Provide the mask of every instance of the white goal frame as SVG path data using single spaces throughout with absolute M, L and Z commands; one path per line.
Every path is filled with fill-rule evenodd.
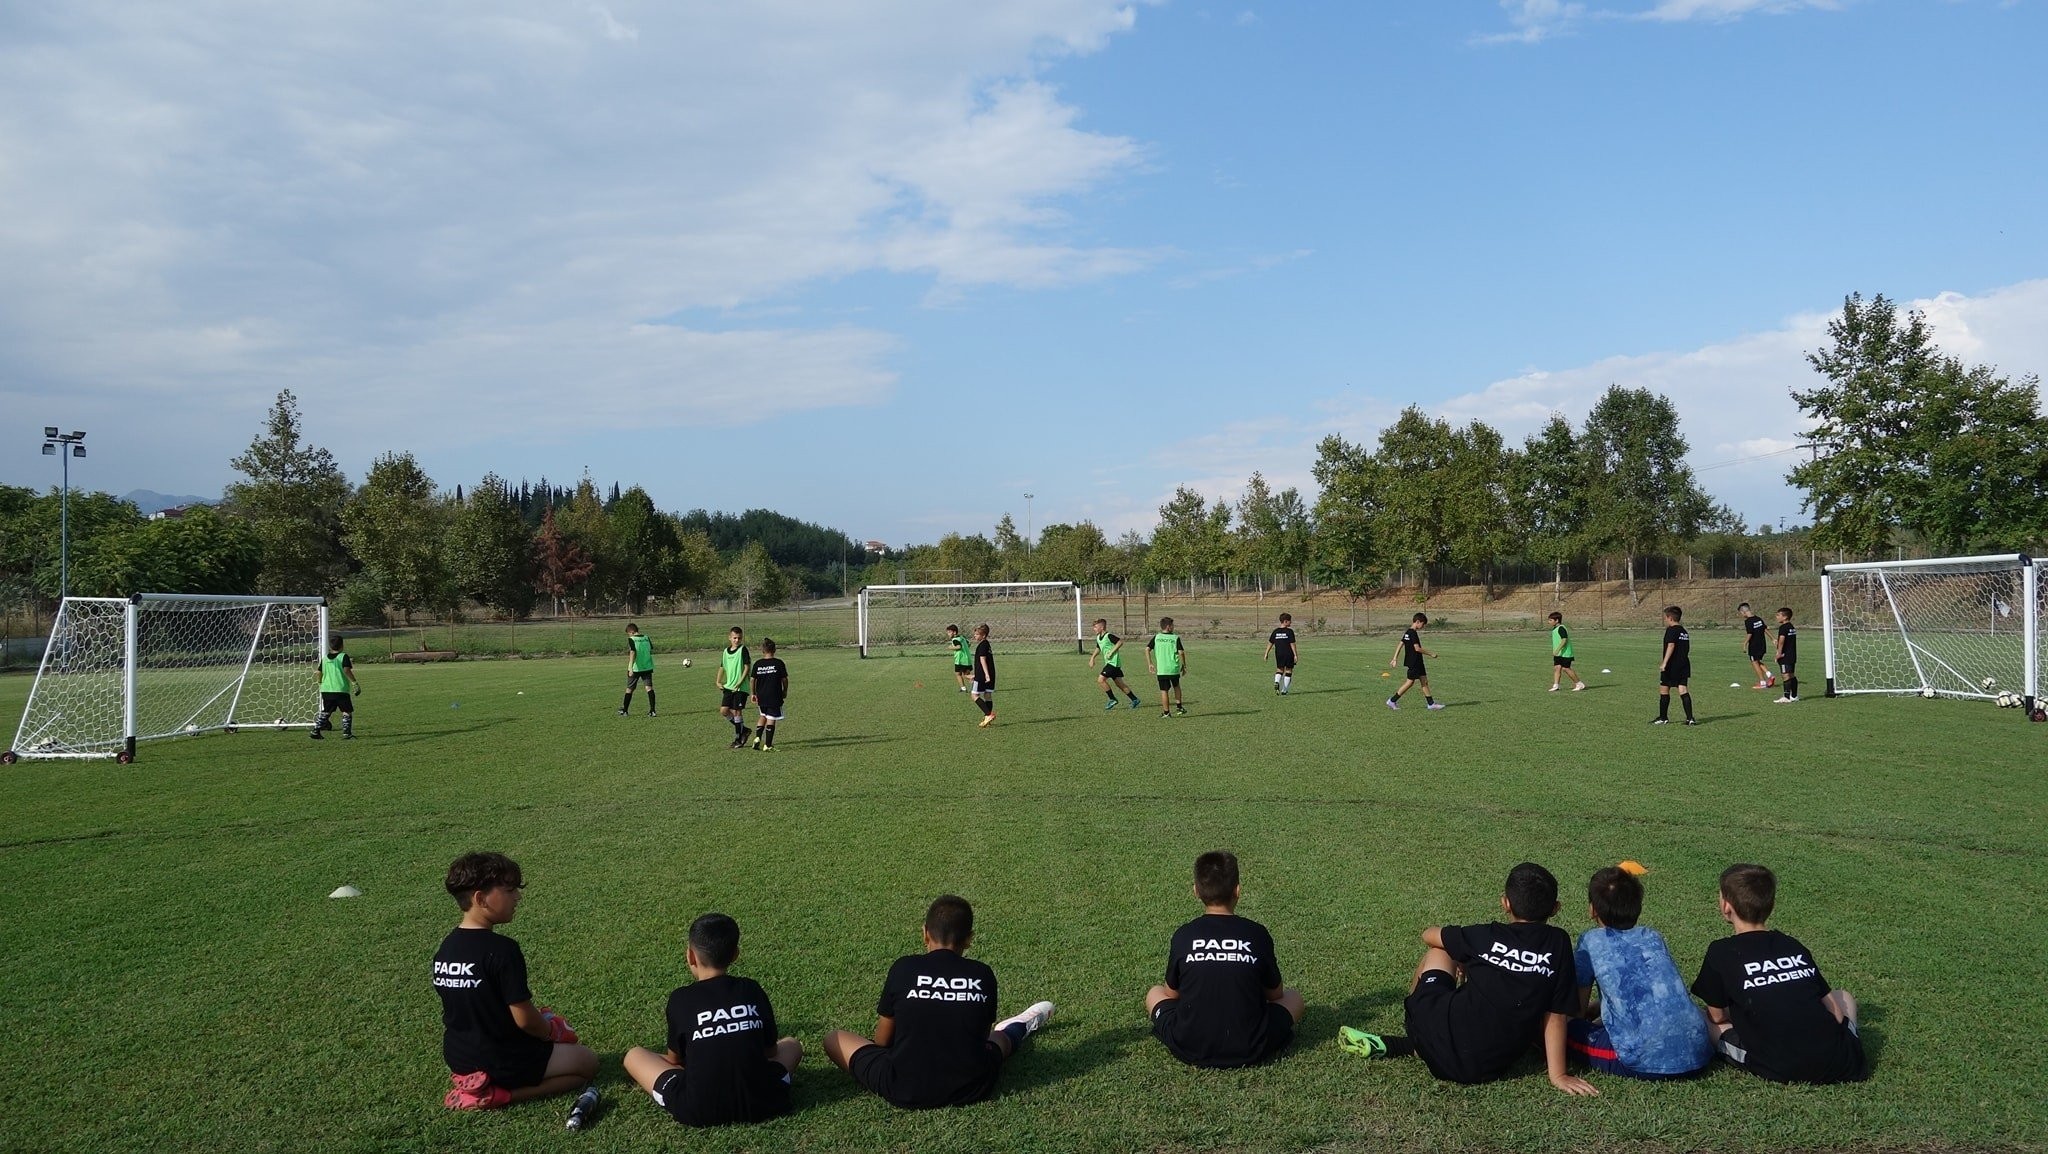
M 1821 585 L 1826 696 L 1893 694 L 1991 699 L 2016 687 L 2009 681 L 1986 689 L 1983 678 L 2014 677 L 2028 713 L 2038 701 L 2044 611 L 2038 563 L 2026 554 L 1997 554 L 1919 560 L 1837 564 L 1823 567 Z M 1946 626 L 1923 624 L 1923 637 L 1916 641 L 1909 606 L 1900 604 L 1912 577 L 1945 577 L 1991 589 L 2008 580 L 2007 599 L 1991 592 L 1989 604 L 1971 609 L 1984 615 L 1981 631 L 1961 617 Z M 1881 636 L 1911 668 L 1907 676 L 1886 676 L 1861 657 L 1853 638 Z M 1981 656 L 1967 663 L 1956 649 L 1968 637 L 2018 637 L 2018 653 Z M 1840 602 L 1851 593 L 1868 601 L 1867 617 L 1859 622 Z M 1933 644 L 1936 636 L 1952 643 L 1946 647 Z
M 137 594 L 127 598 L 66 597 L 60 605 L 13 743 L 0 759 L 112 758 L 125 764 L 133 760 L 138 741 L 241 728 L 301 729 L 313 723 L 318 709 L 317 670 L 330 625 L 324 597 L 181 594 Z M 219 619 L 225 627 L 214 637 L 198 637 L 195 652 L 160 657 L 143 642 L 145 624 L 213 611 L 242 612 L 240 620 Z M 274 618 L 287 630 L 280 641 Z M 310 632 L 305 611 L 313 612 Z
M 1063 601 L 1071 601 L 1073 617 L 1072 639 L 1077 653 L 1085 652 L 1085 630 L 1080 585 L 1071 581 L 1039 581 L 1035 582 L 1003 582 L 875 585 L 862 587 L 857 598 L 857 640 L 860 656 L 866 658 L 888 643 L 871 635 L 873 594 L 913 593 L 927 596 L 956 598 L 956 604 L 962 611 L 1005 604 L 1009 592 L 1021 592 L 1040 596 L 1049 591 L 1061 591 Z M 964 632 L 971 631 L 974 622 L 962 620 L 956 622 Z M 1063 645 L 1066 639 L 1063 632 L 1056 640 Z

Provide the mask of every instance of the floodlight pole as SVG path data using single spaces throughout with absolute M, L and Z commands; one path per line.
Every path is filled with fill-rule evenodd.
M 60 457 L 62 482 L 60 493 L 60 603 L 68 596 L 68 472 L 69 460 L 74 456 L 82 458 L 87 454 L 82 442 L 87 434 L 83 431 L 74 431 L 68 434 L 60 433 L 59 427 L 45 426 L 44 431 L 45 442 L 42 448 L 43 455 L 55 455 Z
M 1033 537 L 1032 502 L 1034 498 L 1034 494 L 1027 492 L 1023 494 L 1027 502 L 1027 530 L 1024 541 L 1026 548 L 1027 559 L 1029 558 Z

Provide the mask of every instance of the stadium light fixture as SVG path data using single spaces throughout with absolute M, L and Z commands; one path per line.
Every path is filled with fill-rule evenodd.
M 1030 554 L 1033 537 L 1032 510 L 1032 502 L 1034 498 L 1034 494 L 1027 492 L 1023 494 L 1027 502 L 1027 531 L 1024 539 L 1026 547 L 1027 560 Z
M 59 456 L 62 466 L 62 483 L 60 493 L 60 604 L 68 594 L 68 475 L 69 463 L 72 458 L 83 458 L 87 455 L 83 441 L 87 434 L 81 430 L 75 430 L 68 434 L 61 434 L 57 426 L 44 426 L 45 442 L 42 447 L 43 454 Z

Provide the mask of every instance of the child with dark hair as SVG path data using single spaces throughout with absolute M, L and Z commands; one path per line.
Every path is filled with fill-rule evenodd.
M 995 708 L 993 695 L 996 690 L 996 666 L 990 638 L 990 626 L 985 622 L 974 627 L 972 699 L 984 716 L 977 726 L 985 729 L 995 722 Z
M 1586 684 L 1573 668 L 1574 652 L 1569 632 L 1563 623 L 1562 612 L 1554 611 L 1548 614 L 1553 662 L 1553 682 L 1549 692 L 1558 692 L 1562 677 L 1568 677 L 1574 682 L 1573 693 L 1587 688 Z
M 1673 604 L 1662 611 L 1665 624 L 1662 656 L 1660 660 L 1660 693 L 1659 714 L 1651 724 L 1667 725 L 1671 691 L 1675 688 L 1683 706 L 1686 726 L 1697 725 L 1688 686 L 1690 673 L 1689 634 L 1682 625 L 1682 608 Z
M 1265 654 L 1273 657 L 1275 664 L 1274 685 L 1276 693 L 1283 695 L 1290 693 L 1293 672 L 1296 666 L 1298 639 L 1292 624 L 1291 614 L 1283 612 L 1279 616 L 1278 625 L 1270 632 Z
M 1263 925 L 1234 913 L 1241 895 L 1238 859 L 1228 851 L 1209 851 L 1195 859 L 1193 892 L 1203 906 L 1203 915 L 1179 927 L 1172 936 L 1164 984 L 1152 986 L 1145 998 L 1154 1036 L 1180 1061 L 1197 1067 L 1230 1068 L 1255 1064 L 1272 1058 L 1288 1045 L 1306 1008 L 1301 994 L 1283 985 L 1271 935 Z
M 593 1079 L 598 1059 L 558 1015 L 533 1003 L 523 955 L 516 941 L 493 931 L 514 919 L 524 888 L 520 867 L 503 853 L 481 852 L 462 855 L 451 864 L 443 884 L 464 914 L 459 925 L 445 937 L 432 962 L 432 983 L 441 1000 L 444 1031 L 443 1051 L 453 1085 L 443 1102 L 450 1109 L 494 1109 L 525 1100 L 572 1093 Z
M 1576 980 L 1570 938 L 1564 931 L 1546 923 L 1559 909 L 1556 878 L 1545 868 L 1525 861 L 1510 870 L 1500 905 L 1511 921 L 1469 926 L 1431 926 L 1421 936 L 1428 947 L 1418 966 L 1405 1007 L 1409 1039 L 1374 1039 L 1386 1055 L 1417 1051 L 1435 1077 L 1469 1085 L 1498 1079 L 1524 1053 L 1541 1041 L 1551 1084 L 1572 1095 L 1598 1095 L 1594 1086 L 1567 1072 L 1567 1023 L 1576 1004 Z
M 635 689 L 642 683 L 646 684 L 650 718 L 656 716 L 653 655 L 651 639 L 637 628 L 637 624 L 630 623 L 624 628 L 628 645 L 628 675 L 625 691 L 618 714 L 624 716 L 628 715 Z
M 1177 715 L 1186 716 L 1181 681 L 1187 670 L 1187 649 L 1181 636 L 1175 632 L 1173 618 L 1161 617 L 1158 631 L 1146 644 L 1148 669 L 1156 676 L 1162 708 L 1162 718 Z
M 1796 674 L 1796 657 L 1797 635 L 1793 620 L 1793 610 L 1789 607 L 1781 607 L 1776 612 L 1777 627 L 1776 634 L 1776 659 L 1782 676 L 1783 692 L 1774 703 L 1794 703 L 1798 701 L 1798 680 Z
M 973 657 L 971 647 L 957 625 L 949 624 L 945 630 L 955 676 L 960 693 L 969 693 L 973 670 Z
M 721 913 L 704 913 L 689 928 L 685 961 L 696 981 L 672 991 L 666 1007 L 667 1045 L 666 1054 L 635 1046 L 624 1055 L 624 1070 L 680 1124 L 699 1126 L 757 1122 L 789 1112 L 792 1075 L 801 1058 L 801 1046 L 793 1037 L 776 1038 L 775 1015 L 765 992 L 756 981 L 727 973 L 739 956 L 740 929 L 734 919 Z
M 1738 863 L 1724 871 L 1720 879 L 1719 912 L 1737 933 L 1710 943 L 1691 991 L 1702 1000 L 1715 1047 L 1726 1059 L 1771 1081 L 1821 1084 L 1862 1081 L 1869 1075 L 1859 1033 L 1856 1001 L 1847 991 L 1831 989 L 1806 948 L 1791 936 L 1764 927 L 1775 904 L 1775 877 L 1767 867 Z
M 353 696 L 360 694 L 360 683 L 353 670 L 352 660 L 344 651 L 344 640 L 338 633 L 329 638 L 327 654 L 321 659 L 319 673 L 320 705 L 311 733 L 311 739 L 322 740 L 322 732 L 332 728 L 331 715 L 338 711 L 342 717 L 342 739 L 353 740 Z
M 748 682 L 751 675 L 752 659 L 744 640 L 742 627 L 734 626 L 729 630 L 727 647 L 720 655 L 720 665 L 715 679 L 721 696 L 720 716 L 732 726 L 734 736 L 727 749 L 738 750 L 744 749 L 751 734 L 745 723 L 745 711 L 749 699 Z
M 788 667 L 777 655 L 776 644 L 772 638 L 764 638 L 761 646 L 763 655 L 750 666 L 752 695 L 758 714 L 753 746 L 754 750 L 773 751 L 778 724 L 784 719 L 789 681 Z
M 1767 623 L 1754 613 L 1749 602 L 1743 602 L 1737 608 L 1742 620 L 1746 655 L 1757 676 L 1756 689 L 1766 689 L 1772 686 L 1773 678 L 1765 663 Z
M 1107 619 L 1099 618 L 1092 623 L 1095 638 L 1096 652 L 1090 656 L 1090 663 L 1093 667 L 1099 658 L 1101 665 L 1096 678 L 1106 697 L 1105 711 L 1117 708 L 1117 691 L 1127 695 L 1131 709 L 1137 709 L 1141 703 L 1139 697 L 1127 686 L 1121 666 L 1122 639 L 1109 631 Z
M 878 1021 L 872 1039 L 843 1030 L 830 1030 L 824 1038 L 826 1056 L 862 1086 L 903 1109 L 973 1104 L 991 1094 L 1003 1062 L 1050 1019 L 1055 1007 L 1049 1000 L 1035 1003 L 1018 1015 L 997 1022 L 997 982 L 989 966 L 963 956 L 973 938 L 973 910 L 964 898 L 945 894 L 930 905 L 921 930 L 925 953 L 901 957 L 892 965 L 878 1003 Z
M 1417 612 L 1412 617 L 1410 626 L 1404 631 L 1389 665 L 1402 664 L 1405 668 L 1404 681 L 1386 701 L 1389 710 L 1398 710 L 1400 698 L 1413 686 L 1420 684 L 1425 697 L 1426 708 L 1432 710 L 1442 709 L 1442 705 L 1433 700 L 1424 658 L 1436 658 L 1436 654 L 1423 647 L 1420 635 L 1430 621 L 1425 613 Z
M 1581 934 L 1573 960 L 1578 986 L 1578 1013 L 1567 1025 L 1570 1053 L 1601 1072 L 1651 1079 L 1686 1075 L 1704 1068 L 1713 1055 L 1703 1019 L 1690 1003 L 1683 980 L 1660 933 L 1639 923 L 1645 890 L 1637 875 L 1612 865 L 1594 872 L 1588 886 L 1589 913 L 1596 926 Z M 1592 1004 L 1594 986 L 1599 990 L 1598 1007 Z

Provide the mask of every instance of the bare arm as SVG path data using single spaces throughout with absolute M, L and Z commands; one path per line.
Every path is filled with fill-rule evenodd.
M 510 1004 L 509 1009 L 516 1025 L 523 1032 L 544 1040 L 552 1040 L 552 1032 L 547 1022 L 531 1000 Z
M 1662 659 L 1660 661 L 1660 672 L 1664 671 L 1668 664 L 1669 659 L 1675 647 L 1675 643 L 1667 643 L 1665 647 Z
M 1432 926 L 1425 929 L 1421 935 L 1424 943 L 1431 948 L 1441 950 L 1445 949 L 1442 937 L 1442 926 Z
M 1576 1096 L 1598 1096 L 1599 1091 L 1584 1079 L 1569 1074 L 1567 1068 L 1567 1016 L 1559 1013 L 1547 1014 L 1544 1032 L 1544 1046 L 1549 1079 L 1554 1086 L 1565 1093 Z
M 880 1016 L 878 1020 L 871 1040 L 877 1045 L 888 1046 L 892 1043 L 894 1030 L 894 1018 L 889 1016 Z
M 1730 1017 L 1727 1007 L 1704 1006 L 1704 1012 L 1708 1021 L 1715 1025 L 1726 1025 L 1730 1023 Z

